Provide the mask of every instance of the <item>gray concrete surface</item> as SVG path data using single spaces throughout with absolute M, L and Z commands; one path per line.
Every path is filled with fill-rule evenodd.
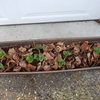
M 29 75 L 11 75 L 5 76 L 7 75 L 1 75 L 0 78 L 0 100 L 100 100 L 100 70 L 93 70 L 89 71 L 85 71 L 71 72 L 63 73 L 49 74 Z M 100 24 L 99 24 L 94 21 L 86 21 L 82 22 L 73 22 L 59 23 L 39 24 L 24 25 L 4 26 L 0 26 L 0 41 L 5 41 L 24 40 L 31 39 L 50 38 L 63 38 L 75 37 L 100 36 Z
M 14 75 L 4 76 L 0 76 L 0 100 L 100 100 L 100 70 L 95 70 L 91 71 L 87 71 L 71 72 L 64 73 L 48 74 L 30 75 Z
M 0 32 L 1 36 L 0 37 L 0 41 L 7 41 L 22 40 L 36 39 L 47 38 L 62 38 L 77 37 L 88 37 L 88 36 L 92 37 L 96 36 L 100 36 L 100 24 L 96 23 L 98 22 L 92 21 L 85 21 L 81 22 L 73 22 L 57 23 L 41 24 L 35 24 L 25 25 L 21 25 L 5 26 L 0 26 Z

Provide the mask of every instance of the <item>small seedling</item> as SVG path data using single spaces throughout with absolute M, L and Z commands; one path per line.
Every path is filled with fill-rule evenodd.
M 58 58 L 57 61 L 59 62 L 59 66 L 62 67 L 64 65 L 66 65 L 66 63 L 62 58 Z
M 40 49 L 43 49 L 43 46 L 41 44 L 37 44 L 34 49 L 38 50 L 39 52 L 39 54 L 34 54 L 34 59 L 36 59 L 38 61 L 42 62 L 45 58 L 43 54 L 41 52 L 40 54 Z
M 42 62 L 45 58 L 43 54 L 41 53 L 37 54 L 34 54 L 34 59 L 36 59 L 38 61 Z
M 7 54 L 2 50 L 1 52 L 0 50 L 0 56 L 3 57 Z
M 43 46 L 41 44 L 37 44 L 34 49 L 38 50 L 43 49 Z
M 0 68 L 3 68 L 4 66 L 1 62 L 0 64 Z
M 100 52 L 100 47 L 94 47 L 94 49 L 96 52 L 96 54 L 99 54 Z
M 31 63 L 32 62 L 34 61 L 34 57 L 30 54 L 27 54 L 26 60 Z
M 72 55 L 72 53 L 68 51 L 63 51 L 63 55 L 68 56 Z

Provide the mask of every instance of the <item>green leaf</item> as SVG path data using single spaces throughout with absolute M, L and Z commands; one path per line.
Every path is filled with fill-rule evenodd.
M 37 44 L 34 49 L 38 50 L 43 49 L 43 46 L 41 44 Z
M 96 54 L 99 54 L 100 52 L 100 47 L 94 47 L 94 49 L 96 52 Z
M 72 55 L 71 52 L 67 51 L 63 51 L 63 55 L 68 56 Z
M 45 58 L 43 54 L 41 53 L 37 54 L 34 54 L 34 59 L 38 60 L 36 61 L 41 61 L 42 62 Z
M 32 62 L 34 61 L 34 57 L 30 54 L 27 54 L 26 60 L 31 63 Z
M 58 62 L 62 62 L 65 61 L 61 58 L 58 58 L 57 60 Z
M 2 63 L 0 63 L 0 68 L 3 68 L 4 67 Z
M 66 63 L 62 58 L 58 58 L 57 61 L 59 62 L 59 66 L 62 67 L 64 65 L 66 65 Z
M 4 57 L 6 54 L 3 50 L 1 51 L 0 52 L 0 56 Z
M 34 59 L 38 60 L 39 62 L 39 54 L 34 54 Z

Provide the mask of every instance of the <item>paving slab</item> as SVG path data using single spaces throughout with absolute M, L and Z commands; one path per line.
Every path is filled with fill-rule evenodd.
M 0 41 L 7 41 L 22 40 L 39 39 L 56 38 L 62 38 L 79 37 L 89 37 L 100 36 L 100 24 L 94 21 L 84 21 L 82 22 L 70 22 L 58 23 L 54 23 L 40 24 L 36 24 L 24 25 L 20 25 L 4 26 L 0 26 Z
M 100 70 L 90 70 L 92 71 L 87 71 L 69 72 L 63 73 L 47 74 L 29 75 L 13 75 L 3 76 L 5 75 L 0 76 L 0 100 L 100 100 Z

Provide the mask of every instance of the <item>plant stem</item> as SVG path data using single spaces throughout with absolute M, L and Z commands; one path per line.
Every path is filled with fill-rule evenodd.
M 38 52 L 39 50 L 39 55 L 41 53 L 39 49 Z M 40 60 L 40 64 L 43 64 L 41 62 Z
M 39 49 L 38 52 L 39 50 L 39 55 L 41 53 Z
M 67 56 L 65 56 L 64 58 L 64 62 L 66 60 Z
M 1 62 L 2 64 L 3 57 L 1 57 Z

